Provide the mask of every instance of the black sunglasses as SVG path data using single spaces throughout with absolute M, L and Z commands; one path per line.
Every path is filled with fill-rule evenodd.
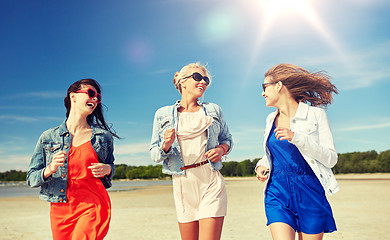
M 207 87 L 209 85 L 210 81 L 208 77 L 207 76 L 203 76 L 199 73 L 198 72 L 194 72 L 192 75 L 182 78 L 185 79 L 192 77 L 195 81 L 201 81 L 203 79 L 205 82 Z
M 88 94 L 89 98 L 91 98 L 91 99 L 95 97 L 97 98 L 97 102 L 99 103 L 103 100 L 102 99 L 101 95 L 92 89 L 91 88 L 85 89 L 86 88 L 79 90 L 74 93 L 84 93 Z
M 267 86 L 272 84 L 276 84 L 278 82 L 273 82 L 269 83 L 263 83 L 262 86 L 264 93 Z

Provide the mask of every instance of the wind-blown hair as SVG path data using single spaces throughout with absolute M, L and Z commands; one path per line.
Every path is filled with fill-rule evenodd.
M 101 93 L 101 88 L 99 84 L 96 80 L 88 78 L 89 79 L 82 79 L 73 83 L 73 84 L 68 88 L 66 97 L 64 99 L 64 104 L 67 110 L 66 115 L 67 119 L 69 117 L 71 106 L 70 93 L 75 92 L 81 89 L 83 84 L 84 85 L 90 85 L 94 87 L 100 95 Z M 87 121 L 90 123 L 96 124 L 98 126 L 108 131 L 115 137 L 119 139 L 120 138 L 112 128 L 108 126 L 104 119 L 103 112 L 102 104 L 98 102 L 98 104 L 92 113 L 87 117 Z
M 271 82 L 277 82 L 281 81 L 288 90 L 292 96 L 297 102 L 301 102 L 310 103 L 311 106 L 318 106 L 326 108 L 333 100 L 333 94 L 338 94 L 338 90 L 330 81 L 330 77 L 323 72 L 310 72 L 303 68 L 290 64 L 278 64 L 270 69 L 265 73 L 265 77 L 268 77 Z
M 173 84 L 174 84 L 176 88 L 180 93 L 180 95 L 182 91 L 181 88 L 181 80 L 184 78 L 189 76 L 193 72 L 189 72 L 189 69 L 192 68 L 198 68 L 205 72 L 206 76 L 209 78 L 210 82 L 208 86 L 208 88 L 211 84 L 211 78 L 209 72 L 206 67 L 207 66 L 202 65 L 198 62 L 194 63 L 191 63 L 183 67 L 180 71 L 175 73 L 173 80 Z

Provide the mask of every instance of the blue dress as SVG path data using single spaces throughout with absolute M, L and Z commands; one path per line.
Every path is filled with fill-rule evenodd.
M 310 234 L 317 234 L 323 232 L 332 232 L 337 231 L 331 208 L 326 198 L 324 189 L 314 173 L 299 151 L 297 147 L 286 140 L 277 140 L 274 133 L 275 127 L 274 123 L 267 142 L 271 154 L 272 170 L 265 194 L 265 209 L 267 220 L 267 225 L 277 222 L 285 223 L 292 227 L 295 231 Z

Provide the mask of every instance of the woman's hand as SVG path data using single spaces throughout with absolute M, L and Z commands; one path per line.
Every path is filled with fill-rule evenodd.
M 67 154 L 65 151 L 60 151 L 56 153 L 53 156 L 51 163 L 45 168 L 44 173 L 44 178 L 46 178 L 53 174 L 54 173 L 56 173 L 58 169 L 58 167 L 63 166 L 64 166 L 64 164 Z
M 292 140 L 294 136 L 294 132 L 293 132 L 287 128 L 282 127 L 278 127 L 273 131 L 276 133 L 275 136 L 277 140 L 286 140 L 290 141 Z
M 109 164 L 97 163 L 92 163 L 91 166 L 88 167 L 88 169 L 91 169 L 93 176 L 97 178 L 101 178 L 111 173 L 111 166 Z
M 164 151 L 164 152 L 168 152 L 175 139 L 176 135 L 175 133 L 175 129 L 173 128 L 171 129 L 167 129 L 164 134 L 164 142 L 162 147 Z
M 210 150 L 205 153 L 205 156 L 212 162 L 216 162 L 221 161 L 222 156 L 226 153 L 225 152 L 223 148 L 221 147 L 217 147 L 215 148 Z
M 269 169 L 265 168 L 267 167 L 262 166 L 258 166 L 256 170 L 256 173 L 257 179 L 261 181 L 261 182 L 265 182 L 269 177 Z

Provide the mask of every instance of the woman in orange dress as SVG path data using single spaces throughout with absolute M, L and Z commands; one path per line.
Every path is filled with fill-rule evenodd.
M 32 187 L 41 187 L 40 198 L 47 201 L 51 202 L 50 215 L 52 233 L 55 240 L 72 239 L 76 240 L 85 239 L 103 239 L 108 232 L 111 215 L 111 204 L 106 188 L 111 187 L 111 180 L 114 173 L 113 136 L 120 138 L 107 126 L 102 113 L 100 86 L 94 79 L 82 79 L 72 84 L 69 88 L 64 101 L 67 112 L 67 118 L 60 126 L 47 130 L 41 135 L 34 152 L 27 175 L 27 182 Z

